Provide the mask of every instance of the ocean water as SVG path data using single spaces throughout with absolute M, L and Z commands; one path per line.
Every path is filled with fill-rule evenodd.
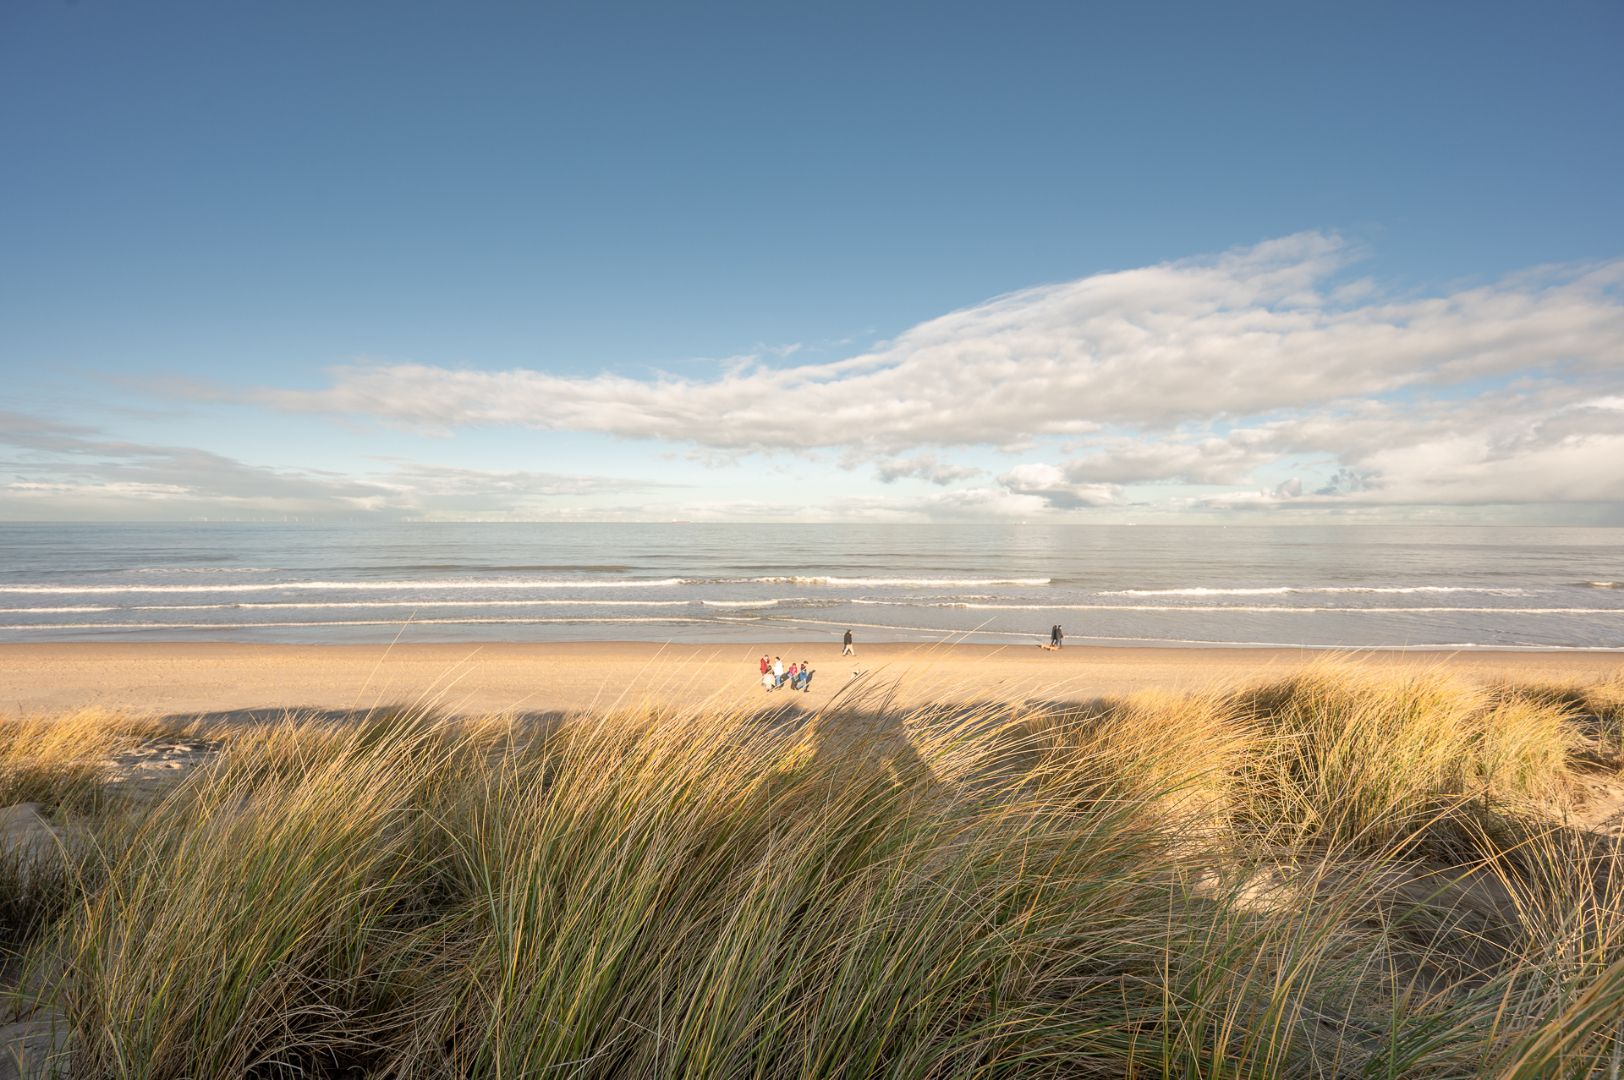
M 1057 621 L 1071 644 L 1244 645 L 1411 648 L 1624 649 L 1624 529 L 1330 526 L 517 524 L 265 525 L 208 523 L 175 525 L 0 525 L 0 642 L 135 640 L 324 642 L 637 640 L 644 641 L 826 641 L 851 628 L 859 642 L 960 640 L 989 643 L 1038 642 Z

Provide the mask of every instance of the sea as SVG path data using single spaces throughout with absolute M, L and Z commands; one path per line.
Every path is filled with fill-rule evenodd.
M 1047 640 L 1051 625 L 1061 624 L 1067 644 L 1422 649 L 1624 650 L 1624 528 L 1313 525 L 862 524 L 497 524 L 491 523 L 205 524 L 0 524 L 0 641 L 460 642 L 487 641 L 811 642 L 836 640 L 848 628 L 862 641 L 1028 643 Z

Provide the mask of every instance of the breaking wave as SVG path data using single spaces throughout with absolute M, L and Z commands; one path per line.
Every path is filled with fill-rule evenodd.
M 589 581 L 558 579 L 459 580 L 301 581 L 227 584 L 223 585 L 62 585 L 0 585 L 0 593 L 27 594 L 203 593 L 271 592 L 284 590 L 313 591 L 449 590 L 454 589 L 486 590 L 521 589 L 611 589 L 671 587 L 690 583 L 678 578 L 614 581 Z
M 1230 588 L 1191 587 L 1187 588 L 1107 590 L 1097 594 L 1104 596 L 1250 596 L 1297 594 L 1426 594 L 1471 593 L 1488 595 L 1519 596 L 1529 595 L 1528 590 L 1517 588 L 1496 588 L 1461 586 L 1420 586 L 1390 587 L 1368 586 L 1279 586 L 1278 587 Z
M 128 572 L 140 574 L 218 574 L 241 573 L 267 573 L 278 572 L 279 568 L 269 567 L 194 567 L 170 566 L 168 567 L 137 567 Z
M 124 593 L 242 593 L 288 591 L 483 590 L 587 590 L 771 584 L 846 588 L 923 587 L 1041 586 L 1051 584 L 1051 578 L 986 578 L 846 577 L 817 575 L 740 578 L 672 578 L 616 580 L 612 581 L 552 578 L 528 579 L 477 579 L 309 580 L 218 584 L 0 585 L 0 593 L 27 595 L 114 595 Z
M 669 616 L 665 617 L 482 617 L 460 618 L 292 621 L 213 623 L 195 623 L 165 622 L 0 624 L 0 631 L 87 630 L 110 631 L 198 630 L 229 631 L 245 629 L 307 628 L 422 625 L 509 625 L 645 623 L 649 624 L 704 623 L 707 619 L 691 616 Z
M 1440 613 L 1471 613 L 1513 615 L 1523 614 L 1606 615 L 1624 615 L 1624 608 L 1437 606 L 1374 607 L 1257 605 L 1059 604 L 985 603 L 954 601 L 925 603 L 862 599 L 851 603 L 866 606 L 927 607 L 967 610 L 1002 611 L 1085 611 L 1144 612 L 1171 614 L 1232 613 L 1387 614 Z
M 1051 584 L 1052 578 L 940 578 L 896 577 L 775 576 L 741 579 L 685 579 L 682 584 L 787 584 L 838 587 L 975 587 L 997 585 L 1042 586 Z

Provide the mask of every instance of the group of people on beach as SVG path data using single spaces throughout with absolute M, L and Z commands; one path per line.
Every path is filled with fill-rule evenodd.
M 808 692 L 815 672 L 807 660 L 803 660 L 798 664 L 792 662 L 786 669 L 780 657 L 762 654 L 759 661 L 761 685 L 769 692 L 788 685 L 790 689 Z M 1052 625 L 1048 642 L 1040 644 L 1041 648 L 1050 651 L 1058 651 L 1063 647 L 1064 632 L 1059 623 Z M 855 655 L 852 630 L 847 629 L 843 636 L 842 657 Z M 854 679 L 861 672 L 853 672 Z
M 815 671 L 807 660 L 803 660 L 797 664 L 793 662 L 786 668 L 780 657 L 763 654 L 759 661 L 761 686 L 769 692 L 787 686 L 791 689 L 808 693 Z M 842 641 L 842 656 L 855 656 L 852 630 L 848 629 L 844 633 Z
M 808 692 L 815 671 L 805 659 L 798 664 L 792 662 L 786 669 L 780 657 L 772 657 L 770 661 L 767 655 L 763 654 L 760 659 L 761 682 L 764 689 L 770 692 L 787 685 L 793 690 Z

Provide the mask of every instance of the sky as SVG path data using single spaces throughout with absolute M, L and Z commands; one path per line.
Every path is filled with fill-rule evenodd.
M 1542 3 L 692 4 L 15 0 L 0 6 L 0 521 L 166 520 L 1325 521 L 1624 524 L 1624 6 L 1615 1 Z

